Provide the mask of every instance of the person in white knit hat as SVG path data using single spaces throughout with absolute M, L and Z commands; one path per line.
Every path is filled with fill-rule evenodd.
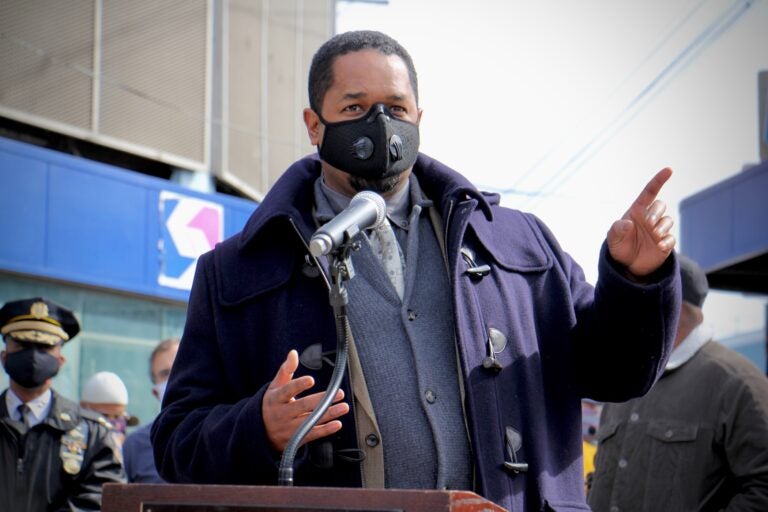
M 114 429 L 116 441 L 121 445 L 125 438 L 126 427 L 139 424 L 138 417 L 130 415 L 127 411 L 128 399 L 128 391 L 123 381 L 117 374 L 107 371 L 100 371 L 91 376 L 82 388 L 80 406 L 98 412 L 104 416 Z

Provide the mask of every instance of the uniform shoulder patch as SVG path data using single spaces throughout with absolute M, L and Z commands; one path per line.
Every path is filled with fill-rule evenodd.
M 109 429 L 112 429 L 112 425 L 108 422 L 104 416 L 97 412 L 87 409 L 80 409 L 80 414 L 83 419 L 91 421 L 99 424 Z

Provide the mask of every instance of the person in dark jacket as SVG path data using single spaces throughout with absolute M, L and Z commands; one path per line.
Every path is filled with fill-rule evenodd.
M 128 435 L 123 446 L 124 465 L 128 481 L 132 483 L 165 483 L 159 475 L 155 466 L 150 436 L 152 421 L 148 423 L 138 428 Z M 170 338 L 160 341 L 152 352 L 149 359 L 149 372 L 152 383 L 152 395 L 162 403 L 163 397 L 172 366 L 178 350 L 179 342 L 178 338 Z
M 51 389 L 51 381 L 64 362 L 60 347 L 79 332 L 79 324 L 71 311 L 51 301 L 39 297 L 8 302 L 0 310 L 0 324 L 5 347 L 1 354 L 3 366 L 10 379 L 10 386 L 0 397 L 0 509 L 14 512 L 73 511 L 96 511 L 101 509 L 102 484 L 110 482 L 124 483 L 125 479 L 120 457 L 106 420 L 95 412 L 84 410 Z
M 198 261 L 185 327 L 162 409 L 151 430 L 156 463 L 161 476 L 174 482 L 276 485 L 281 457 L 292 435 L 320 400 L 332 374 L 337 329 L 329 298 L 329 260 L 308 250 L 314 230 L 346 208 L 358 191 L 374 190 L 386 200 L 386 220 L 354 236 L 358 248 L 349 256 L 355 276 L 346 282 L 351 335 L 348 370 L 331 406 L 306 436 L 294 462 L 294 485 L 472 490 L 510 510 L 585 509 L 581 455 L 580 398 L 624 400 L 649 390 L 666 361 L 679 308 L 679 282 L 670 231 L 672 223 L 656 196 L 672 171 L 659 171 L 623 217 L 612 225 L 601 253 L 599 281 L 595 290 L 541 221 L 531 215 L 498 206 L 499 196 L 481 193 L 457 172 L 419 152 L 417 76 L 410 56 L 396 41 L 379 32 L 361 31 L 335 35 L 316 52 L 309 73 L 310 107 L 303 112 L 308 134 L 320 153 L 295 162 L 270 190 L 241 233 L 221 243 Z
M 709 288 L 706 275 L 695 261 L 679 254 L 684 300 L 674 348 L 663 375 L 647 395 L 624 403 L 604 405 L 600 420 L 596 469 L 589 494 L 589 503 L 595 512 L 607 512 L 613 510 L 645 512 L 684 511 L 768 511 L 768 379 L 752 362 L 736 352 L 712 340 L 710 329 L 705 328 L 702 307 Z

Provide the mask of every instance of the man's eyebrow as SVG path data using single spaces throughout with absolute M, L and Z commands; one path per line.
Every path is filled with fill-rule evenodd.
M 359 92 L 353 93 L 345 93 L 342 98 L 344 100 L 352 100 L 359 99 L 363 98 L 367 96 L 367 92 Z M 402 94 L 392 94 L 387 97 L 388 100 L 393 101 L 403 101 L 406 99 L 406 95 Z

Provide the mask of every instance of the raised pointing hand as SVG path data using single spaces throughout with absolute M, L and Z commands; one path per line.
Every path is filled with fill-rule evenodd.
M 613 259 L 625 266 L 632 275 L 640 278 L 654 272 L 662 265 L 674 248 L 676 240 L 669 232 L 674 223 L 671 217 L 665 215 L 666 205 L 655 197 L 672 174 L 671 168 L 664 168 L 651 179 L 621 219 L 614 222 L 607 234 L 607 246 Z

